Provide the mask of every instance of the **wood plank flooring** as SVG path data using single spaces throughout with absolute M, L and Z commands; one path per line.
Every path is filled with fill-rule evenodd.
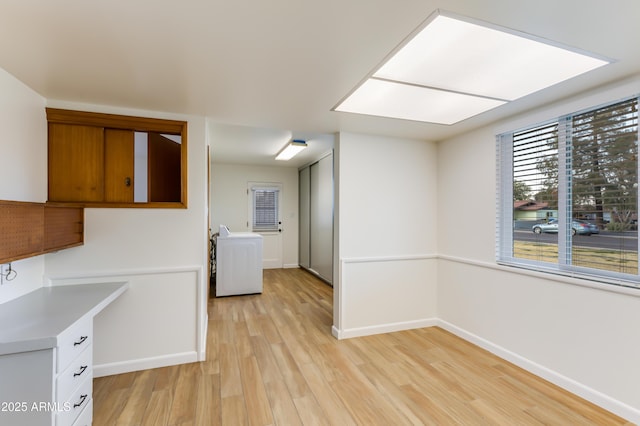
M 427 328 L 338 341 L 331 336 L 332 314 L 332 289 L 302 269 L 264 270 L 264 294 L 210 299 L 207 361 L 94 379 L 94 425 L 433 425 L 627 425 L 631 424 L 439 328 Z

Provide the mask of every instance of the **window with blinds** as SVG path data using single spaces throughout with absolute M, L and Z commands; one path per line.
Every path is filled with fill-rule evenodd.
M 638 231 L 637 226 L 638 204 L 638 98 L 634 97 L 623 101 L 561 117 L 557 120 L 514 132 L 502 134 L 497 136 L 498 192 L 498 203 L 496 253 L 498 261 L 502 263 L 636 287 L 640 286 L 638 271 Z
M 514 231 L 533 232 L 535 244 L 531 244 L 520 239 L 514 234 L 513 257 L 552 262 L 557 261 L 557 232 L 557 227 L 558 195 L 558 123 L 554 122 L 519 132 L 513 134 L 513 196 L 514 220 Z M 548 233 L 556 237 L 554 238 L 543 235 Z
M 256 189 L 252 189 L 253 197 L 253 219 L 252 228 L 254 232 L 260 232 L 277 231 L 279 228 L 279 205 L 278 207 L 279 190 L 270 188 L 262 189 Z

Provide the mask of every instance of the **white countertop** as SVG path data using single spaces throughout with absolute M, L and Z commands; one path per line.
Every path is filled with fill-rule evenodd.
M 25 295 L 0 305 L 0 355 L 52 348 L 57 346 L 58 336 L 77 321 L 86 316 L 94 316 L 124 292 L 129 287 L 127 282 L 104 283 L 43 287 Z

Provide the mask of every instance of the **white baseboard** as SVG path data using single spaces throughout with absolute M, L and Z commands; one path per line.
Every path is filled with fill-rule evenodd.
M 198 352 L 189 352 L 166 355 L 157 357 L 137 359 L 120 362 L 93 365 L 94 377 L 99 377 L 125 373 L 174 365 L 196 362 L 198 361 Z
M 283 267 L 285 269 L 295 269 L 299 268 L 299 266 L 296 262 L 296 264 L 284 264 Z
M 207 347 L 206 347 L 208 331 L 208 314 L 206 314 L 203 320 L 203 324 L 202 325 L 203 330 L 200 347 L 199 345 L 198 361 L 205 361 L 206 359 L 206 355 Z
M 640 424 L 640 410 L 623 403 L 591 388 L 508 350 L 443 320 L 436 319 L 436 325 L 498 356 L 560 387 L 636 424 Z
M 338 339 L 344 339 L 393 332 L 435 326 L 438 324 L 438 319 L 433 318 L 431 319 L 425 319 L 378 325 L 341 330 L 333 326 L 332 329 L 332 335 Z

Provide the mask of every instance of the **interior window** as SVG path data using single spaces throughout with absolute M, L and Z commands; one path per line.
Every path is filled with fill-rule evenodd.
M 87 207 L 142 207 L 185 208 L 187 201 L 187 122 L 53 109 L 47 107 L 47 117 L 49 128 L 49 195 L 48 200 L 52 202 L 80 203 Z

